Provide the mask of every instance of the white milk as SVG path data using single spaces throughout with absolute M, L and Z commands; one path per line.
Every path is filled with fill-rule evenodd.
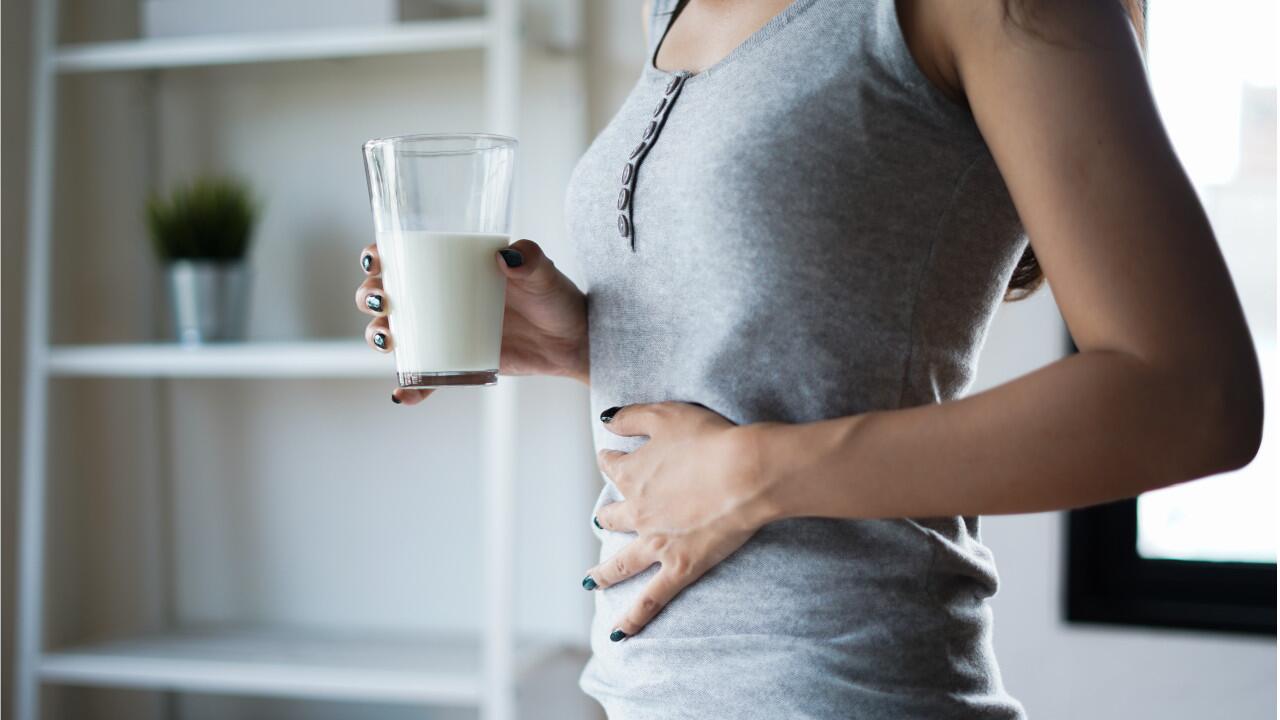
M 423 232 L 378 232 L 377 243 L 397 369 L 401 373 L 423 373 L 498 370 L 505 297 L 505 277 L 496 265 L 495 253 L 510 243 L 508 234 Z

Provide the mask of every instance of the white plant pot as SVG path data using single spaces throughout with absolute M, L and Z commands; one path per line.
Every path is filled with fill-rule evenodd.
M 169 263 L 166 268 L 172 326 L 175 339 L 184 344 L 243 340 L 245 336 L 249 272 L 245 261 L 224 262 L 199 260 L 180 260 Z

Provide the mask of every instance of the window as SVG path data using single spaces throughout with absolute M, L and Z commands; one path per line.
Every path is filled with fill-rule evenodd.
M 1130 623 L 1276 633 L 1276 484 L 1280 469 L 1280 403 L 1276 325 L 1276 4 L 1268 0 L 1226 0 L 1214 3 L 1151 3 L 1147 18 L 1148 67 L 1154 94 L 1174 145 L 1205 206 L 1243 304 L 1261 362 L 1268 414 L 1261 451 L 1253 463 L 1238 471 L 1144 494 L 1139 499 L 1072 512 L 1068 525 L 1069 540 L 1067 614 L 1072 620 Z

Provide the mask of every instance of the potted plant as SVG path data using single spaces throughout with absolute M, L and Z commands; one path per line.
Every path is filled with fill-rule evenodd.
M 166 269 L 172 327 L 177 340 L 190 344 L 214 341 L 240 340 L 244 338 L 249 280 L 246 258 L 259 209 L 248 186 L 243 182 L 228 178 L 202 178 L 172 190 L 168 195 L 153 195 L 148 202 L 146 212 L 147 224 L 156 253 Z

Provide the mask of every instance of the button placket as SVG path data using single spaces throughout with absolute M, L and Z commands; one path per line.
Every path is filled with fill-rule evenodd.
M 655 107 L 642 132 L 641 142 L 633 148 L 621 174 L 621 185 L 616 204 L 618 212 L 617 223 L 618 231 L 621 237 L 629 240 L 632 251 L 635 251 L 635 231 L 633 219 L 634 196 L 639 167 L 663 128 L 666 119 L 688 76 L 686 73 L 679 73 L 672 76 L 665 87 L 663 96 Z

